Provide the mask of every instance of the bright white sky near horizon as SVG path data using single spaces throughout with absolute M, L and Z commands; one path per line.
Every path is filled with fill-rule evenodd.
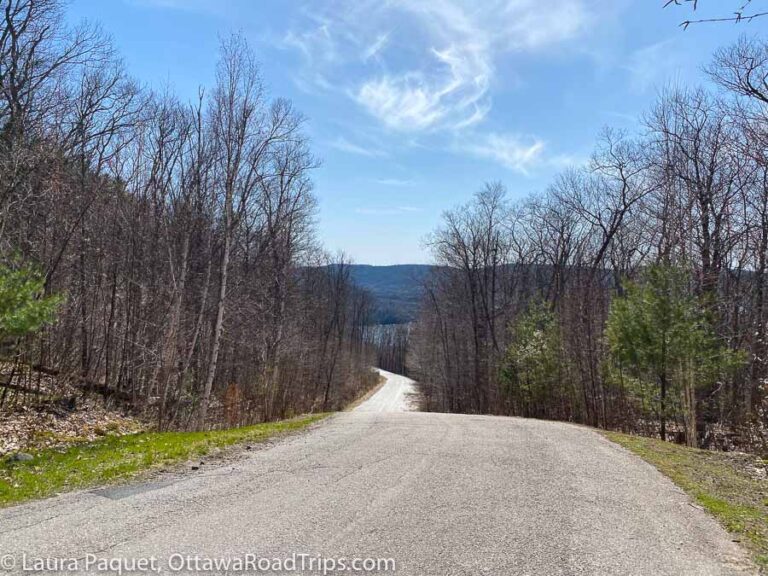
M 85 18 L 98 23 L 112 36 L 132 75 L 146 85 L 160 89 L 169 86 L 184 100 L 195 99 L 199 85 L 212 85 L 220 36 L 241 31 L 255 51 L 271 94 L 289 98 L 308 119 L 306 129 L 322 165 L 313 176 L 319 204 L 318 233 L 329 252 L 344 251 L 360 264 L 426 263 L 431 259 L 423 239 L 438 225 L 442 211 L 465 202 L 487 181 L 503 181 L 513 199 L 545 189 L 558 171 L 587 161 L 599 132 L 605 125 L 636 132 L 642 128 L 640 119 L 664 86 L 707 84 L 703 69 L 716 49 L 736 40 L 740 34 L 763 35 L 768 31 L 768 17 L 748 24 L 700 24 L 683 31 L 678 24 L 692 14 L 688 8 L 662 8 L 664 0 L 73 0 L 67 10 L 72 22 Z M 736 0 L 702 0 L 698 16 L 729 13 Z

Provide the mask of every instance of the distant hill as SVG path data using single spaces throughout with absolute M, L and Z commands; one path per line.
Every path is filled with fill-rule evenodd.
M 407 265 L 380 266 L 364 265 L 352 265 L 350 271 L 351 276 L 355 283 L 366 289 L 375 296 L 377 305 L 377 323 L 384 324 L 393 324 L 409 322 L 415 319 L 421 299 L 423 281 L 433 268 L 429 265 Z

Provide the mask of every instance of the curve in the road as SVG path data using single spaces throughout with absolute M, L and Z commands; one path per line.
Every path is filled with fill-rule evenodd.
M 385 378 L 385 383 L 369 398 L 354 409 L 358 412 L 405 412 L 415 410 L 417 403 L 416 396 L 417 392 L 414 381 L 404 376 L 396 374 L 380 369 L 376 369 L 381 376 Z

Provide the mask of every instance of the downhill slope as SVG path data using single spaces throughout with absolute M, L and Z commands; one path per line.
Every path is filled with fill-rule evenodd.
M 724 530 L 651 466 L 591 430 L 569 424 L 501 417 L 402 412 L 401 392 L 408 382 L 392 376 L 382 389 L 358 410 L 334 416 L 308 433 L 281 441 L 266 449 L 244 453 L 239 458 L 192 473 L 166 477 L 150 483 L 77 493 L 0 511 L 0 552 L 14 557 L 83 557 L 90 552 L 106 558 L 157 557 L 161 569 L 173 554 L 212 558 L 236 558 L 249 554 L 282 559 L 294 553 L 336 558 L 394 558 L 398 576 L 512 575 L 730 575 L 752 573 L 754 568 Z
M 386 383 L 369 398 L 355 408 L 355 412 L 407 412 L 417 409 L 415 382 L 409 378 L 380 369 L 377 369 L 380 375 L 386 379 Z

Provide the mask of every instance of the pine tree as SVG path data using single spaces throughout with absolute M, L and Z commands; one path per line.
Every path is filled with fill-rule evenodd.
M 636 393 L 650 395 L 660 424 L 660 438 L 667 439 L 667 421 L 679 405 L 684 420 L 687 445 L 697 445 L 696 422 L 696 390 L 716 382 L 743 361 L 742 355 L 720 344 L 703 305 L 690 289 L 687 275 L 683 269 L 666 266 L 653 266 L 647 272 L 642 283 L 627 283 L 625 294 L 613 300 L 606 328 L 606 334 L 610 349 L 610 360 L 614 368 L 627 375 L 636 386 Z

